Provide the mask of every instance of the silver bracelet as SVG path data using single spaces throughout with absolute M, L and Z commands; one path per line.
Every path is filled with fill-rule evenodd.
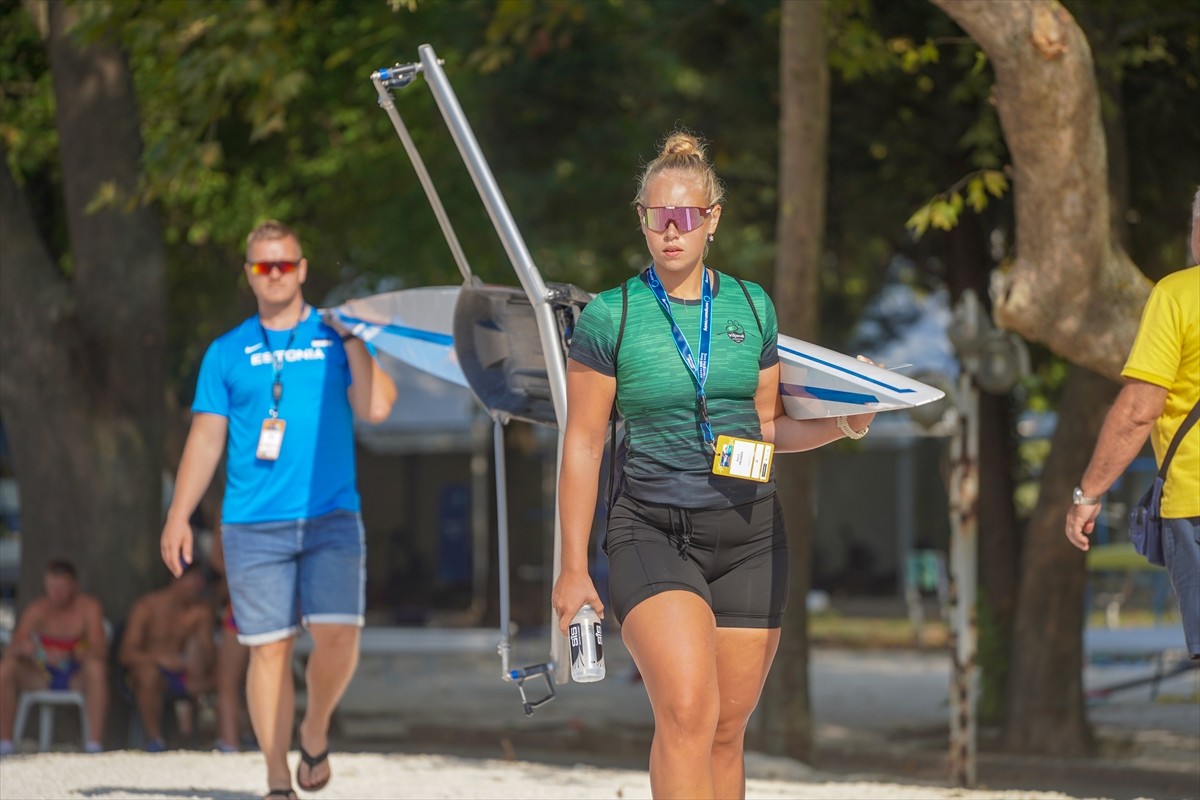
M 854 440 L 860 439 L 867 435 L 870 429 L 869 425 L 860 432 L 856 431 L 850 426 L 846 415 L 841 415 L 836 418 L 836 424 L 839 430 L 847 437 Z

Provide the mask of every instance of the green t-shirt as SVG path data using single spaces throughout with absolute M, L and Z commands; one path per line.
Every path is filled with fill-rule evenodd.
M 628 280 L 628 310 L 619 352 L 614 353 L 622 308 L 621 286 L 605 291 L 589 302 L 579 317 L 571 342 L 570 358 L 617 380 L 617 407 L 625 423 L 624 492 L 637 500 L 688 508 L 722 508 L 744 504 L 774 493 L 774 479 L 761 483 L 711 474 L 712 452 L 706 447 L 699 425 L 695 380 L 676 348 L 669 321 L 645 281 L 647 272 Z M 778 326 L 772 302 L 760 285 L 744 282 L 754 305 L 752 309 L 736 280 L 713 269 L 712 335 L 708 377 L 705 388 L 709 415 L 714 434 L 761 440 L 761 430 L 754 402 L 760 371 L 778 362 L 777 342 Z M 700 301 L 671 298 L 673 316 L 695 354 L 699 352 Z

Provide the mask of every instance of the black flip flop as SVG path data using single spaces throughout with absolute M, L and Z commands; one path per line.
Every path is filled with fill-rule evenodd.
M 281 798 L 284 800 L 298 800 L 298 797 L 295 792 L 290 787 L 285 789 L 269 789 L 267 795 L 265 795 L 264 800 L 269 800 L 272 798 Z
M 299 750 L 302 764 L 308 766 L 311 775 L 314 769 L 322 763 L 327 762 L 330 751 L 328 748 L 323 752 L 315 756 L 310 755 L 301 744 Z M 318 784 L 307 785 L 300 779 L 300 765 L 298 765 L 296 772 L 296 781 L 300 788 L 307 792 L 316 792 L 324 788 L 328 783 L 331 777 L 331 774 Z

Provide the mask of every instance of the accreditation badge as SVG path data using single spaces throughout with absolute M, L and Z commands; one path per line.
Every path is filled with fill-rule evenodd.
M 774 444 L 765 442 L 722 435 L 717 438 L 712 470 L 713 474 L 760 482 L 769 481 L 771 464 L 773 459 Z
M 275 418 L 268 418 L 263 421 L 256 453 L 256 457 L 261 460 L 274 461 L 278 459 L 280 454 L 286 423 L 283 419 Z

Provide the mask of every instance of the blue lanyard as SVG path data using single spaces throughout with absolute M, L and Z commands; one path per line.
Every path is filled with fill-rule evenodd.
M 667 294 L 651 265 L 648 274 L 648 285 L 664 311 L 670 323 L 674 341 L 681 358 L 696 382 L 697 388 L 697 404 L 703 438 L 710 450 L 715 449 L 715 437 L 708 417 L 705 391 L 711 347 L 711 322 L 712 292 L 708 271 L 702 264 L 701 321 L 698 360 L 694 355 L 684 335 L 674 319 Z
M 283 363 L 286 352 L 292 345 L 307 307 L 305 302 L 296 323 L 292 329 L 283 349 L 277 357 L 271 347 L 266 330 L 260 319 L 259 324 L 264 344 L 267 354 L 271 356 L 273 369 L 272 396 L 273 403 L 269 415 L 273 419 L 278 417 L 278 410 L 283 394 L 282 373 Z

